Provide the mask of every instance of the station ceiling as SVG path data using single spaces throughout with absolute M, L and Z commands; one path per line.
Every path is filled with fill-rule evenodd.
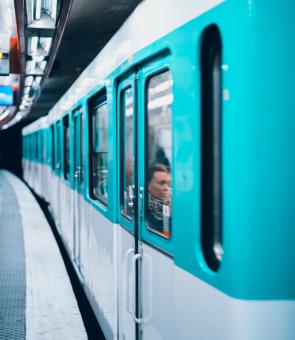
M 44 83 L 41 93 L 37 101 L 33 105 L 30 114 L 25 118 L 28 123 L 42 116 L 47 114 L 50 109 L 66 91 L 104 46 L 119 28 L 141 0 L 74 0 L 69 15 L 57 54 L 48 78 Z
M 46 115 L 49 111 L 97 55 L 116 32 L 135 8 L 143 0 L 50 0 L 46 2 L 39 0 L 0 0 L 0 20 L 3 25 L 0 29 L 0 77 L 1 96 L 6 96 L 7 88 L 13 88 L 15 98 L 12 105 L 5 97 L 1 102 L 0 111 L 0 128 L 6 129 L 20 121 L 22 125 L 26 125 L 42 116 Z M 10 52 L 6 53 L 5 46 L 3 38 L 10 42 Z M 3 68 L 8 63 L 9 63 L 11 67 Z M 10 101 L 13 95 L 9 94 Z M 49 21 L 47 15 L 51 16 Z M 11 46 L 15 46 L 14 51 Z M 7 54 L 9 59 L 5 59 Z

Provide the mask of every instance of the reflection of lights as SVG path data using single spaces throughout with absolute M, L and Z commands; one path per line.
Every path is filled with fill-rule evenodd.
M 149 101 L 148 105 L 148 109 L 151 110 L 162 107 L 167 106 L 172 104 L 173 100 L 173 94 L 170 94 L 157 98 L 153 100 Z
M 171 88 L 173 83 L 172 79 L 167 81 L 163 82 L 153 88 L 149 88 L 149 94 L 151 94 L 151 95 L 159 93 Z

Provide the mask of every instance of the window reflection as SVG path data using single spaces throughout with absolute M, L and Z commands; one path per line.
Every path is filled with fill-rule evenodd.
M 127 218 L 132 218 L 133 210 L 133 200 L 134 196 L 133 187 L 133 138 L 132 134 L 133 130 L 133 91 L 131 87 L 123 91 L 121 98 L 121 110 L 123 119 L 122 122 L 122 130 L 123 148 L 124 148 L 122 164 L 123 165 L 122 178 L 122 186 L 123 190 L 121 192 L 121 206 L 122 212 Z
M 69 146 L 70 148 L 69 142 L 70 134 L 69 125 L 69 121 L 68 116 L 64 118 L 64 178 L 68 180 L 69 178 L 70 160 L 70 153 Z
M 166 71 L 151 78 L 148 83 L 147 96 L 148 140 L 147 144 L 148 150 L 148 167 L 147 182 L 148 192 L 146 202 L 146 207 L 147 225 L 150 230 L 160 234 L 166 238 L 170 238 L 171 228 L 171 218 L 172 214 L 171 210 L 172 194 L 171 175 L 172 153 L 172 116 L 171 107 L 173 100 L 171 71 Z
M 105 97 L 98 99 L 100 100 L 95 102 L 91 110 L 92 120 L 91 118 L 92 130 L 91 128 L 92 134 L 92 173 L 91 194 L 92 198 L 97 199 L 106 204 L 108 199 L 108 155 L 107 151 L 108 145 L 108 116 L 106 98 Z

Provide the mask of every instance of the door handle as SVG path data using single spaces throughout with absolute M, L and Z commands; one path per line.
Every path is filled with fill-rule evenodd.
M 139 253 L 135 255 L 134 256 L 132 260 L 132 264 L 131 273 L 134 273 L 134 279 L 136 274 L 135 268 L 136 262 L 142 259 L 142 255 Z M 141 324 L 143 320 L 141 319 L 143 318 L 137 318 L 135 314 L 135 312 L 136 311 L 132 310 L 131 314 L 135 323 L 140 324 Z M 134 292 L 137 290 L 133 289 Z
M 125 270 L 126 280 L 126 284 L 125 288 L 126 290 L 125 294 L 126 298 L 125 304 L 126 302 L 126 309 L 129 314 L 132 315 L 132 313 L 130 310 L 130 299 L 129 295 L 130 289 L 129 270 L 129 265 L 130 261 L 129 260 L 130 254 L 134 254 L 135 250 L 132 248 L 131 248 L 126 252 L 125 256 L 126 272 Z M 132 272 L 131 273 L 132 275 Z

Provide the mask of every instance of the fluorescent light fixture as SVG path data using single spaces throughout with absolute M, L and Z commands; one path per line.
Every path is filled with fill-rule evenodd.
M 33 76 L 29 76 L 25 78 L 25 86 L 31 86 L 33 81 Z
M 25 93 L 23 94 L 29 94 L 30 88 L 28 85 L 27 87 L 25 87 L 23 92 Z
M 32 60 L 28 61 L 27 60 L 26 69 L 26 73 L 30 73 L 29 74 L 34 72 L 35 70 L 36 65 L 36 61 Z
M 0 121 L 1 121 L 8 117 L 10 113 L 10 112 L 7 108 L 0 116 Z
M 36 0 L 35 5 L 35 18 L 36 20 L 40 20 L 41 16 L 41 0 Z
M 39 76 L 35 78 L 35 82 L 38 84 L 40 84 L 42 80 L 42 78 L 43 77 Z
M 17 112 L 16 119 L 18 121 L 20 121 L 23 117 L 23 115 L 19 112 L 18 114 Z
M 46 61 L 42 61 L 38 63 L 39 68 L 43 71 L 45 70 L 47 62 Z
M 40 46 L 46 55 L 48 54 L 51 47 L 52 42 L 52 38 L 48 37 L 40 37 L 40 38 L 39 42 Z
M 30 53 L 36 53 L 38 44 L 38 39 L 40 39 L 36 36 L 32 36 L 34 37 L 31 37 L 31 49 Z

